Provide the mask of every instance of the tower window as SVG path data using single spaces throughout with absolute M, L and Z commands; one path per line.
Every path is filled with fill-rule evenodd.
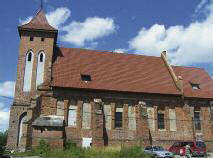
M 33 41 L 34 39 L 35 38 L 31 36 L 30 39 L 30 41 Z
M 32 55 L 31 51 L 28 55 L 27 61 L 31 61 L 32 59 Z
M 45 40 L 44 36 L 43 38 L 42 36 L 41 41 L 44 42 Z
M 41 52 L 39 61 L 42 62 L 43 62 L 43 54 Z
M 92 81 L 91 76 L 89 75 L 83 75 L 82 73 L 81 78 L 81 80 L 87 82 Z

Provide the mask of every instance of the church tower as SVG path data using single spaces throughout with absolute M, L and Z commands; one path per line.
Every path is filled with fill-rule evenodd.
M 39 92 L 37 89 L 40 84 L 47 82 L 48 84 L 51 80 L 51 74 L 52 62 L 58 34 L 58 30 L 52 27 L 48 22 L 43 9 L 40 9 L 36 15 L 29 23 L 19 26 L 18 29 L 20 37 L 19 57 L 18 60 L 17 75 L 14 101 L 10 111 L 10 121 L 9 126 L 7 148 L 10 149 L 18 149 L 26 147 L 27 140 L 23 140 L 28 134 L 26 125 L 27 119 L 27 112 L 30 107 L 31 102 L 31 98 L 35 97 Z

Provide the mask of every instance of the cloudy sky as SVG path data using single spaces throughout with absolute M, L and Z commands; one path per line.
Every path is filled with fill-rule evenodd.
M 121 53 L 129 53 L 142 54 L 154 56 L 159 56 L 162 51 L 167 50 L 169 57 L 171 63 L 175 65 L 183 65 L 201 67 L 205 68 L 211 76 L 213 73 L 213 5 L 209 0 L 115 0 L 109 0 L 105 1 L 97 0 L 44 0 L 44 7 L 50 24 L 59 29 L 58 45 L 65 47 L 73 47 L 102 50 L 115 51 Z M 14 93 L 14 88 L 16 77 L 16 70 L 18 54 L 19 40 L 17 29 L 18 25 L 28 22 L 35 14 L 39 8 L 40 4 L 40 0 L 6 0 L 0 6 L 1 11 L 0 18 L 1 19 L 0 26 L 0 48 L 1 52 L 0 63 L 0 131 L 6 130 L 8 126 L 9 110 Z

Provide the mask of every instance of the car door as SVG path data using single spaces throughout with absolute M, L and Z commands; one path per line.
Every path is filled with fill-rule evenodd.
M 152 148 L 153 147 L 149 146 L 145 148 L 144 152 L 147 153 L 151 154 L 152 152 Z
M 180 144 L 181 143 L 177 142 L 173 144 L 172 148 L 172 152 L 176 154 L 179 154 L 179 148 Z

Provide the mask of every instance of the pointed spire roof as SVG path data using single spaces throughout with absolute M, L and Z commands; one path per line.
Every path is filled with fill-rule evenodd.
M 36 15 L 29 23 L 19 26 L 20 29 L 27 29 L 42 30 L 53 31 L 57 31 L 57 29 L 56 29 L 49 24 L 46 17 L 45 12 L 44 13 L 43 9 L 40 9 Z

